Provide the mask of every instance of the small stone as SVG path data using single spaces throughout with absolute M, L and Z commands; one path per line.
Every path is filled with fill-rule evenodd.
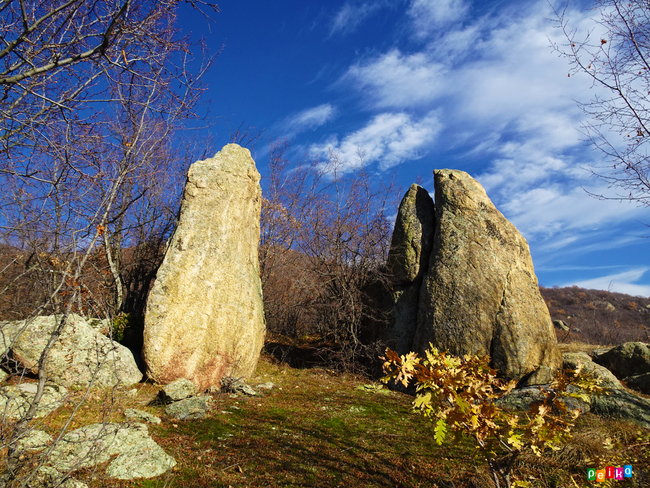
M 229 392 L 237 394 L 243 394 L 251 396 L 256 396 L 257 392 L 253 388 L 246 384 L 243 380 L 239 379 L 234 379 L 231 377 L 224 377 L 221 382 L 221 392 Z
M 195 384 L 191 381 L 185 378 L 179 378 L 166 385 L 161 392 L 164 398 L 169 401 L 178 401 L 198 394 L 198 390 Z
M 31 430 L 16 442 L 16 449 L 19 451 L 38 452 L 46 448 L 48 444 L 52 441 L 52 436 L 46 432 L 41 430 Z
M 564 331 L 568 331 L 571 329 L 561 320 L 553 320 L 553 324 L 556 328 L 561 330 Z
M 210 396 L 203 396 L 201 397 L 190 397 L 173 403 L 166 407 L 165 412 L 168 416 L 178 420 L 188 420 L 201 419 L 205 417 L 211 405 L 212 397 Z
M 259 389 L 271 390 L 275 386 L 274 383 L 270 382 L 265 382 L 267 383 L 258 384 L 257 387 Z
M 140 422 L 145 422 L 153 424 L 160 424 L 162 419 L 149 413 L 141 410 L 129 408 L 125 410 L 124 414 L 127 419 Z

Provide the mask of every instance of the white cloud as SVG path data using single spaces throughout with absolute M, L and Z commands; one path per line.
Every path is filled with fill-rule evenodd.
M 585 168 L 600 161 L 601 155 L 587 149 L 579 129 L 584 115 L 574 101 L 588 99 L 595 94 L 587 77 L 567 76 L 569 68 L 566 60 L 552 52 L 549 41 L 566 42 L 548 19 L 553 15 L 546 1 L 515 3 L 498 14 L 471 19 L 467 2 L 447 0 L 413 0 L 406 11 L 411 31 L 420 34 L 420 50 L 413 40 L 353 63 L 339 81 L 339 86 L 348 86 L 358 93 L 363 108 L 380 113 L 359 130 L 341 138 L 332 138 L 329 145 L 349 161 L 356 160 L 357 147 L 365 152 L 367 162 L 378 162 L 381 169 L 422 157 L 434 147 L 440 151 L 462 151 L 467 161 L 482 161 L 486 166 L 473 171 L 500 209 L 538 249 L 553 251 L 584 246 L 586 235 L 593 235 L 603 226 L 640 217 L 642 210 L 631 205 L 593 199 L 585 192 L 612 194 L 602 181 L 591 178 Z M 566 14 L 584 31 L 590 12 L 571 11 Z M 313 151 L 323 153 L 328 145 L 312 146 Z M 421 119 L 421 113 L 431 114 Z
M 314 129 L 326 123 L 334 118 L 337 112 L 336 108 L 330 104 L 326 103 L 318 106 L 306 109 L 294 115 L 287 118 L 282 124 L 284 130 L 287 136 L 293 136 L 301 132 Z
M 598 278 L 569 283 L 563 286 L 570 286 L 574 285 L 580 287 L 590 289 L 599 289 L 628 294 L 635 296 L 650 296 L 650 285 L 642 285 L 636 284 L 650 268 L 642 267 L 625 272 L 604 276 Z
M 503 199 L 502 203 L 498 205 L 500 209 L 522 233 L 528 240 L 545 239 L 553 236 L 564 238 L 566 233 L 576 231 L 584 232 L 596 230 L 606 224 L 630 220 L 642 215 L 643 209 L 625 202 L 619 202 L 612 200 L 597 200 L 587 195 L 582 188 L 568 188 L 560 184 L 551 184 L 518 191 L 504 197 L 498 197 L 497 201 Z M 607 191 L 606 187 L 601 190 Z
M 352 32 L 358 27 L 360 23 L 372 14 L 384 7 L 384 3 L 379 1 L 361 3 L 360 5 L 353 5 L 349 2 L 344 4 L 334 17 L 330 27 L 330 36 L 337 34 L 346 34 Z
M 423 37 L 435 30 L 446 24 L 458 21 L 464 17 L 468 10 L 467 4 L 461 0 L 413 0 L 408 10 L 408 14 L 411 18 L 414 26 L 414 32 L 417 37 Z
M 432 142 L 438 134 L 441 126 L 436 113 L 432 112 L 419 120 L 415 120 L 405 113 L 383 113 L 376 116 L 364 127 L 346 136 L 341 140 L 335 137 L 326 143 L 311 146 L 310 153 L 314 156 L 327 157 L 330 150 L 337 153 L 339 159 L 347 170 L 363 164 L 379 163 L 380 169 L 384 170 L 399 164 L 407 159 L 419 159 L 422 149 Z
M 404 55 L 396 48 L 387 53 L 369 61 L 351 66 L 341 81 L 352 80 L 358 91 L 370 95 L 376 107 L 382 108 L 389 107 L 398 107 L 403 108 L 416 106 L 424 102 L 429 102 L 442 95 L 445 84 L 443 81 L 446 75 L 444 65 L 430 62 L 425 53 L 418 53 L 411 55 Z

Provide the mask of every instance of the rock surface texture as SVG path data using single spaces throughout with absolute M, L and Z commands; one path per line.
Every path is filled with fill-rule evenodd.
M 594 354 L 594 361 L 608 369 L 619 378 L 623 379 L 627 377 L 634 376 L 646 373 L 650 373 L 650 347 L 644 343 L 640 342 L 627 342 L 600 354 Z
M 467 354 L 488 355 L 492 358 L 492 366 L 506 378 L 530 385 L 547 383 L 561 366 L 562 362 L 549 312 L 540 294 L 527 242 L 516 229 L 494 206 L 479 183 L 463 172 L 452 170 L 436 170 L 435 175 L 435 218 L 429 217 L 426 222 L 434 221 L 433 244 L 419 291 L 417 311 L 417 325 L 408 349 L 422 353 L 432 344 L 438 348 L 459 355 Z M 404 265 L 405 276 L 412 277 L 414 266 Z M 394 311 L 394 315 L 399 319 L 401 311 Z M 405 247 L 397 243 L 396 248 Z
M 583 352 L 578 352 L 574 353 L 563 353 L 563 368 L 566 369 L 576 370 L 580 364 L 583 368 L 582 372 L 589 374 L 598 380 L 601 387 L 611 389 L 623 389 L 623 385 L 620 382 L 609 370 L 593 362 L 589 355 Z
M 101 388 L 119 385 L 126 386 L 139 382 L 142 378 L 142 374 L 138 368 L 132 353 L 129 349 L 105 336 L 89 325 L 88 320 L 76 314 L 69 314 L 61 335 L 54 344 L 44 365 L 45 371 L 49 380 L 64 387 L 86 387 L 90 385 Z M 27 321 L 1 322 L 0 355 L 7 351 L 18 365 L 33 374 L 37 374 L 40 357 L 52 334 L 59 324 L 61 316 L 37 316 Z
M 203 390 L 218 384 L 224 375 L 248 378 L 256 367 L 265 334 L 261 283 L 259 275 L 258 253 L 261 198 L 260 176 L 249 151 L 230 143 L 212 158 L 194 163 L 189 170 L 177 228 L 171 239 L 148 299 L 145 321 L 143 355 L 149 377 L 159 383 L 166 384 L 178 378 L 187 378 Z
M 641 342 L 628 342 L 605 351 L 594 352 L 594 361 L 611 371 L 615 376 L 623 380 L 627 386 L 646 394 L 650 394 L 650 349 L 649 345 Z
M 164 473 L 176 465 L 176 461 L 163 450 L 149 435 L 147 425 L 140 423 L 122 424 L 110 423 L 89 425 L 65 434 L 55 446 L 50 456 L 52 467 L 58 471 L 64 473 L 93 466 L 111 460 L 107 468 L 106 472 L 108 477 L 128 480 L 136 478 L 151 478 Z
M 427 266 L 433 243 L 435 213 L 433 201 L 425 189 L 413 183 L 402 200 L 399 207 L 387 262 L 387 266 L 393 282 L 391 319 L 385 334 L 387 345 L 401 355 L 409 353 L 416 328 L 420 288 Z

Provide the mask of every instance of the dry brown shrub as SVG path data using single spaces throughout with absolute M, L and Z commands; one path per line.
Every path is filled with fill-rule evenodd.
M 634 310 L 638 308 L 638 304 L 634 301 L 630 301 L 623 307 L 628 310 Z

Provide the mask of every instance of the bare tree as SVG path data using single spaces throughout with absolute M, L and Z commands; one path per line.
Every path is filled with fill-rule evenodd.
M 554 50 L 569 61 L 571 68 L 570 75 L 580 73 L 591 78 L 594 88 L 604 89 L 604 95 L 596 94 L 591 101 L 580 103 L 580 107 L 591 120 L 584 125 L 585 131 L 594 147 L 603 152 L 610 164 L 606 169 L 594 170 L 595 174 L 619 190 L 615 199 L 632 201 L 644 206 L 650 205 L 650 165 L 648 150 L 650 138 L 650 4 L 644 0 L 597 0 L 595 6 L 594 28 L 584 35 L 569 27 L 567 12 L 568 2 L 562 10 L 555 10 L 557 24 L 568 42 L 562 45 L 553 44 Z M 593 196 L 605 198 L 602 194 Z
M 174 27 L 179 0 L 52 0 L 0 0 L 0 142 L 3 154 L 0 164 L 0 183 L 5 190 L 0 197 L 0 227 L 5 248 L 13 249 L 13 259 L 0 272 L 0 295 L 18 294 L 27 281 L 37 285 L 20 318 L 28 319 L 20 333 L 26 333 L 31 317 L 56 313 L 56 325 L 38 361 L 37 390 L 26 412 L 10 423 L 0 411 L 0 451 L 6 448 L 4 484 L 26 487 L 35 470 L 27 478 L 16 441 L 28 431 L 41 402 L 48 378 L 45 372 L 51 350 L 64 331 L 73 312 L 111 318 L 135 302 L 127 297 L 132 291 L 141 303 L 164 240 L 173 227 L 185 158 L 174 141 L 175 134 L 189 124 L 202 91 L 201 78 L 212 60 L 201 45 L 193 45 Z M 125 268 L 124 247 L 134 248 L 133 256 L 142 261 Z M 217 9 L 210 2 L 193 1 L 191 5 Z M 201 50 L 198 64 L 192 65 L 192 51 Z M 145 279 L 133 273 L 148 271 Z
M 396 207 L 397 193 L 393 184 L 375 180 L 365 171 L 362 153 L 354 171 L 349 172 L 338 154 L 331 152 L 325 161 L 314 161 L 292 166 L 284 156 L 289 147 L 287 142 L 276 142 L 272 147 L 268 182 L 265 188 L 266 198 L 263 204 L 261 266 L 267 320 L 270 330 L 299 337 L 308 334 L 316 334 L 332 348 L 339 366 L 355 370 L 368 351 L 368 344 L 361 340 L 364 325 L 370 319 L 380 319 L 372 302 L 373 288 L 386 286 L 388 277 L 384 266 L 389 248 L 392 226 L 386 214 Z

